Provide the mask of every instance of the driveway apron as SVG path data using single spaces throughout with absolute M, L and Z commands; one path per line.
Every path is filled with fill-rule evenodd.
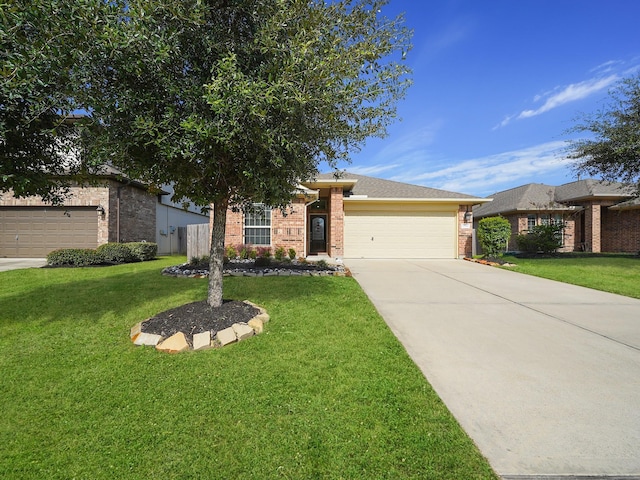
M 506 479 L 566 476 L 597 478 L 640 478 L 640 300 L 633 299 L 516 273 L 460 260 L 376 260 L 348 259 L 345 263 L 419 368 L 498 474 Z

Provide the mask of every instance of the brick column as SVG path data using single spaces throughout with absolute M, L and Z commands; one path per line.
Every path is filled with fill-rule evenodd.
M 587 205 L 585 208 L 585 241 L 590 248 L 589 249 L 592 253 L 597 253 L 601 252 L 601 205 Z
M 342 187 L 331 187 L 329 225 L 330 228 L 329 243 L 327 246 L 329 256 L 335 258 L 344 256 L 344 216 L 343 195 L 343 191 Z

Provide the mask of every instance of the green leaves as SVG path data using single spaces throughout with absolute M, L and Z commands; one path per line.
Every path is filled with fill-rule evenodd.
M 640 74 L 621 81 L 610 93 L 609 104 L 602 109 L 590 115 L 583 115 L 577 125 L 568 131 L 572 133 L 587 133 L 588 137 L 569 141 L 569 157 L 576 160 L 575 167 L 577 172 L 602 177 L 608 180 L 618 180 L 635 185 L 640 196 Z

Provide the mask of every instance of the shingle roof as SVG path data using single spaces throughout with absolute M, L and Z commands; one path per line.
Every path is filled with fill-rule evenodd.
M 481 217 L 520 210 L 537 210 L 541 209 L 556 210 L 563 210 L 567 208 L 566 206 L 559 204 L 555 201 L 555 193 L 556 187 L 544 184 L 539 184 L 531 183 L 497 193 L 488 197 L 493 199 L 493 201 L 473 208 L 474 216 Z
M 475 217 L 483 217 L 516 211 L 538 210 L 542 209 L 549 210 L 566 210 L 570 208 L 568 204 L 578 200 L 599 197 L 627 198 L 632 195 L 632 190 L 622 184 L 591 179 L 585 179 L 557 186 L 553 186 L 542 184 L 528 184 L 496 193 L 488 198 L 493 198 L 493 202 L 474 207 L 473 212 Z
M 595 197 L 629 197 L 632 193 L 630 188 L 621 183 L 590 179 L 586 179 L 569 183 L 559 186 L 556 190 L 556 200 L 560 202 L 573 201 L 586 198 Z
M 472 199 L 477 197 L 465 194 L 394 181 L 355 174 L 348 172 L 344 172 L 338 179 L 342 181 L 347 180 L 357 180 L 351 192 L 354 195 L 365 195 L 371 198 L 395 198 L 418 199 Z M 336 179 L 334 173 L 324 173 L 316 176 L 314 180 L 319 181 L 333 180 Z

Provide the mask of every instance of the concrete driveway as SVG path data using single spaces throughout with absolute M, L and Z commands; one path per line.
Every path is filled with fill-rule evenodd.
M 0 272 L 10 270 L 26 268 L 38 268 L 46 265 L 46 259 L 40 258 L 0 258 Z
M 351 260 L 345 263 L 436 391 L 497 472 L 505 479 L 555 478 L 562 476 L 597 478 L 640 478 L 640 300 L 633 299 L 515 273 L 460 260 Z

